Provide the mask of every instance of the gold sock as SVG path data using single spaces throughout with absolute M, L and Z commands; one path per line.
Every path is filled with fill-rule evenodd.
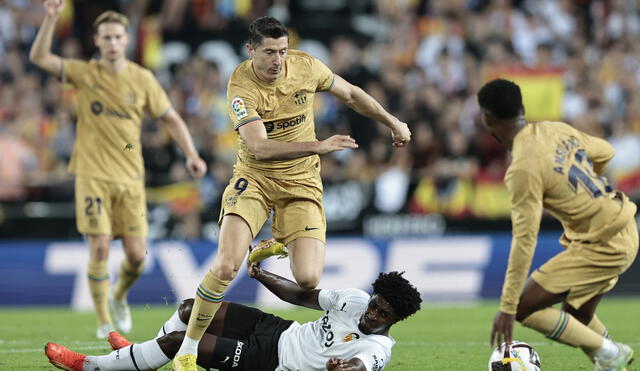
M 595 314 L 594 314 L 592 319 L 587 326 L 595 332 L 601 335 L 605 338 L 610 339 L 610 336 L 605 326 Z
M 113 293 L 115 298 L 119 300 L 123 299 L 126 296 L 129 289 L 138 278 L 144 269 L 144 262 L 140 264 L 136 267 L 132 265 L 127 259 L 124 259 L 121 265 L 118 280 L 115 285 Z
M 107 323 L 112 323 L 107 304 L 109 287 L 108 260 L 90 260 L 88 266 L 87 274 L 90 292 L 92 297 L 98 323 L 100 325 Z
M 213 317 L 217 311 L 224 298 L 224 292 L 231 281 L 222 280 L 217 277 L 209 270 L 198 287 L 196 294 L 188 324 L 186 334 L 190 339 L 200 340 L 210 324 Z
M 539 311 L 535 312 L 523 320 L 522 324 L 540 332 L 549 338 L 553 340 L 573 346 L 582 348 L 585 353 L 592 353 L 601 347 L 603 342 L 604 338 L 566 312 L 552 307 L 548 307 Z

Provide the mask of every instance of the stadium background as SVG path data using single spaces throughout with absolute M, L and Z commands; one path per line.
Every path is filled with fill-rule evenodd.
M 290 27 L 290 45 L 320 58 L 336 73 L 362 87 L 412 128 L 412 141 L 406 150 L 393 150 L 386 129 L 351 111 L 328 94 L 316 95 L 316 129 L 319 138 L 348 133 L 360 144 L 359 150 L 336 152 L 321 159 L 329 237 L 327 273 L 321 284 L 365 287 L 379 269 L 405 269 L 429 301 L 498 297 L 509 246 L 509 202 L 502 181 L 509 159 L 505 152 L 480 126 L 475 93 L 482 83 L 495 76 L 508 76 L 522 85 L 528 119 L 565 120 L 584 131 L 609 139 L 618 154 L 607 169 L 612 182 L 637 202 L 640 198 L 640 7 L 635 0 L 540 0 L 536 1 L 480 0 L 420 1 L 402 0 L 289 0 L 203 0 L 67 1 L 56 31 L 53 51 L 69 59 L 94 57 L 90 23 L 102 11 L 115 8 L 131 17 L 130 58 L 154 70 L 191 130 L 198 149 L 209 165 L 209 173 L 199 182 L 189 178 L 180 153 L 161 125 L 145 120 L 142 139 L 147 175 L 151 252 L 147 271 L 130 296 L 133 303 L 172 301 L 189 294 L 211 259 L 218 231 L 216 223 L 221 194 L 231 174 L 237 137 L 228 121 L 225 105 L 225 82 L 233 67 L 246 57 L 244 49 L 248 22 L 261 15 L 274 15 Z M 74 224 L 73 181 L 66 169 L 74 138 L 74 91 L 29 64 L 27 54 L 44 14 L 40 1 L 7 0 L 0 2 L 0 270 L 5 279 L 0 282 L 0 305 L 70 305 L 85 309 L 89 304 L 82 271 L 86 252 Z M 558 250 L 559 224 L 546 216 L 534 266 Z M 230 299 L 267 303 L 257 287 L 240 279 Z M 615 293 L 637 295 L 640 291 L 640 269 L 636 263 L 625 276 Z M 269 262 L 271 268 L 287 272 L 286 263 Z M 116 243 L 112 260 L 115 274 L 119 250 Z

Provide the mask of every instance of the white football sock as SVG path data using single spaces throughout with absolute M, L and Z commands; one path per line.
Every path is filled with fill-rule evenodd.
M 156 339 L 170 333 L 174 331 L 186 331 L 187 327 L 187 324 L 183 323 L 180 319 L 178 311 L 176 310 L 173 315 L 169 318 L 161 328 L 157 334 Z
M 197 351 L 199 340 L 193 339 L 188 336 L 185 335 L 183 341 L 179 350 L 174 358 L 180 356 L 187 354 L 190 354 L 197 355 Z
M 139 344 L 134 344 L 117 350 L 107 355 L 101 356 L 86 356 L 87 363 L 84 364 L 84 370 L 91 371 L 96 369 L 112 371 L 138 370 L 150 370 L 155 368 L 159 368 L 170 361 L 163 352 L 155 339 Z
M 149 367 L 154 369 L 159 368 L 169 362 L 171 360 L 165 355 L 157 341 L 155 339 L 143 343 L 138 346 L 137 349 L 146 363 Z M 134 353 L 136 354 L 136 358 L 138 357 L 135 348 Z
M 615 344 L 615 343 L 610 340 L 605 338 L 602 347 L 595 353 L 595 357 L 599 358 L 610 359 L 617 356 L 618 354 L 618 348 Z

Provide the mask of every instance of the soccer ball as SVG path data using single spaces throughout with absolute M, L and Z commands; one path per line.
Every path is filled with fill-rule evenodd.
M 494 350 L 491 355 L 488 364 L 488 371 L 540 371 L 540 358 L 536 351 L 529 345 L 523 342 L 517 341 L 512 341 L 511 346 L 507 349 L 505 349 L 505 343 L 503 343 Z

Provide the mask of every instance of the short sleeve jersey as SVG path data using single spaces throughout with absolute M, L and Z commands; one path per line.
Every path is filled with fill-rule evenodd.
M 274 82 L 266 82 L 259 79 L 255 73 L 250 59 L 243 62 L 235 69 L 230 78 L 227 91 L 227 101 L 229 116 L 236 130 L 240 127 L 261 120 L 264 125 L 269 139 L 287 142 L 307 142 L 316 140 L 313 111 L 314 93 L 331 89 L 335 77 L 330 69 L 319 60 L 301 51 L 289 50 L 285 62 L 283 74 Z M 302 179 L 314 176 L 319 170 L 319 159 L 317 155 L 282 161 L 258 161 L 249 150 L 241 136 L 238 137 L 239 148 L 236 165 L 237 170 L 261 173 L 270 177 L 282 179 Z
M 326 370 L 325 364 L 332 357 L 344 359 L 359 358 L 363 363 L 368 371 L 381 371 L 389 361 L 395 340 L 388 336 L 372 334 L 366 335 L 359 330 L 358 325 L 360 318 L 366 310 L 370 297 L 366 292 L 356 289 L 346 289 L 344 290 L 321 290 L 319 294 L 319 303 L 322 309 L 326 311 L 325 316 L 314 322 L 309 322 L 302 325 L 295 322 L 281 335 L 278 348 L 279 364 L 277 371 L 288 370 Z
M 605 140 L 588 135 L 562 122 L 541 122 L 527 124 L 516 136 L 513 143 L 512 162 L 504 179 L 511 198 L 512 210 L 511 214 L 513 233 L 509 262 L 502 297 L 501 309 L 507 313 L 515 313 L 519 296 L 530 268 L 531 260 L 536 244 L 542 212 L 546 210 L 562 223 L 565 235 L 572 240 L 595 241 L 608 238 L 624 227 L 635 213 L 636 207 L 625 195 L 612 190 L 605 178 L 601 176 L 604 168 L 614 155 L 614 149 Z
M 129 61 L 122 71 L 115 73 L 107 70 L 95 59 L 88 62 L 76 60 L 64 59 L 62 81 L 69 83 L 77 90 L 76 99 L 78 121 L 77 128 L 77 137 L 69 166 L 70 171 L 76 174 L 121 183 L 137 183 L 144 180 L 144 170 L 140 140 L 142 119 L 145 111 L 154 119 L 158 118 L 171 108 L 169 99 L 151 71 Z

